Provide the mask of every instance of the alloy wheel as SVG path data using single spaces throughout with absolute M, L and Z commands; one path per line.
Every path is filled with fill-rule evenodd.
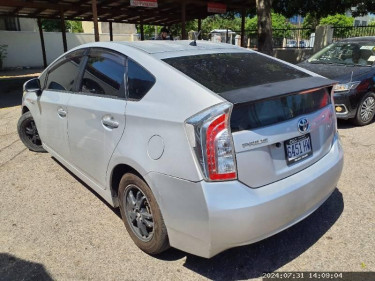
M 371 120 L 373 118 L 375 110 L 375 99 L 371 96 L 365 99 L 361 105 L 360 112 L 360 116 L 363 122 L 367 122 Z
M 129 185 L 124 199 L 125 207 L 126 217 L 133 231 L 137 236 L 141 240 L 146 242 L 151 240 L 154 230 L 154 224 L 150 206 L 147 198 L 141 190 L 135 185 Z
M 34 120 L 28 120 L 24 127 L 25 129 L 25 133 L 28 139 L 34 144 L 40 146 L 42 143 L 36 127 L 35 122 Z

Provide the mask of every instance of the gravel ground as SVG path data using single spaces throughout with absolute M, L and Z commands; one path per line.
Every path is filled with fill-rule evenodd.
M 0 276 L 0 280 L 201 280 L 209 279 L 222 280 L 261 278 L 261 272 L 286 271 L 375 271 L 375 204 L 375 177 L 374 173 L 375 145 L 375 122 L 366 127 L 353 127 L 347 122 L 339 122 L 339 128 L 345 151 L 345 167 L 337 188 L 329 199 L 314 213 L 306 219 L 289 229 L 258 243 L 229 250 L 209 260 L 201 258 L 173 249 L 157 257 L 148 256 L 136 247 L 128 235 L 116 209 L 112 209 L 89 188 L 65 169 L 47 153 L 34 153 L 26 149 L 20 141 L 16 132 L 16 124 L 20 114 L 20 106 L 0 109 Z

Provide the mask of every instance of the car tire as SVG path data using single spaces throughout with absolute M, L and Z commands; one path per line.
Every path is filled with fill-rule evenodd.
M 151 190 L 145 182 L 141 178 L 136 175 L 131 173 L 127 173 L 122 178 L 119 185 L 119 202 L 122 219 L 129 234 L 136 245 L 143 251 L 151 255 L 156 255 L 166 250 L 170 247 L 166 227 L 159 207 Z
M 21 116 L 18 121 L 17 128 L 19 136 L 21 140 L 28 149 L 35 152 L 45 152 L 47 151 L 43 148 L 41 139 L 37 130 L 35 122 L 31 114 L 32 113 L 28 111 Z
M 352 122 L 356 125 L 362 126 L 367 125 L 372 122 L 375 112 L 375 94 L 373 93 L 367 93 L 361 100 L 359 104 L 358 103 L 357 111 L 355 116 L 352 120 Z

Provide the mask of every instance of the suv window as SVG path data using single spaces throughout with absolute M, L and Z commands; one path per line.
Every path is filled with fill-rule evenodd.
M 214 92 L 218 93 L 265 84 L 276 82 L 289 80 L 297 78 L 308 77 L 309 75 L 285 64 L 259 54 L 247 52 L 239 53 L 222 53 L 187 56 L 164 59 L 164 61 L 193 79 Z
M 155 77 L 151 74 L 141 66 L 135 62 L 129 59 L 128 62 L 128 83 L 129 99 L 134 100 L 138 100 L 142 99 L 145 95 L 152 87 L 155 83 Z
M 126 57 L 109 51 L 98 49 L 92 49 L 88 57 L 88 59 L 83 76 L 81 84 L 81 92 L 107 96 L 120 97 L 124 98 L 124 85 L 125 63 Z
M 70 55 L 65 57 L 58 61 L 55 65 L 51 67 L 48 74 L 46 88 L 48 89 L 64 91 L 73 91 L 75 82 L 77 78 L 79 71 L 79 67 L 83 57 L 79 56 Z

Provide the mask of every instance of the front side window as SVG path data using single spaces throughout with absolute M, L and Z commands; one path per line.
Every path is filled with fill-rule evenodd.
M 77 78 L 79 71 L 79 67 L 82 60 L 82 56 L 67 55 L 59 61 L 53 66 L 51 68 L 48 73 L 47 83 L 46 89 L 62 91 L 73 91 L 74 89 L 75 82 Z
M 129 99 L 134 100 L 139 100 L 151 89 L 155 82 L 155 78 L 146 70 L 141 66 L 135 62 L 129 59 L 128 62 L 128 83 Z
M 80 88 L 81 92 L 100 95 L 125 98 L 124 89 L 125 61 L 126 59 L 124 56 L 104 50 L 94 49 L 90 52 L 84 72 Z

